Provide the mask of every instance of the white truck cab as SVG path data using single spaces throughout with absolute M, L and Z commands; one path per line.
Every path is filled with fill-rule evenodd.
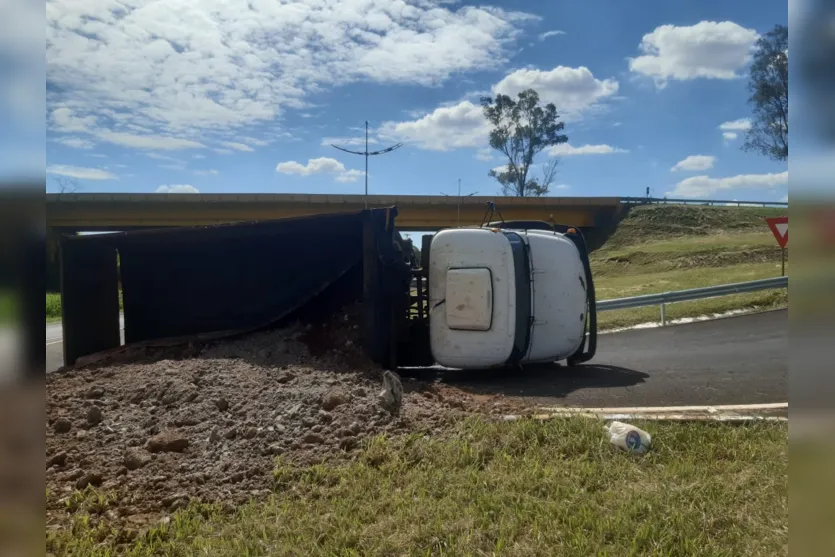
M 573 363 L 588 360 L 593 356 L 596 342 L 596 322 L 593 285 L 582 235 L 572 228 L 563 233 L 553 230 L 484 227 L 442 230 L 432 238 L 428 268 L 429 316 L 429 331 L 432 356 L 437 363 L 446 367 L 473 369 L 567 360 Z M 591 323 L 589 351 L 585 351 L 587 323 Z

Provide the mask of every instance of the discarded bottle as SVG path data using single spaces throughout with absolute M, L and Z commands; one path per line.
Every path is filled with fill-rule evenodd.
M 637 427 L 617 421 L 613 421 L 608 425 L 603 427 L 611 443 L 628 452 L 635 454 L 643 454 L 649 449 L 651 442 L 651 435 Z

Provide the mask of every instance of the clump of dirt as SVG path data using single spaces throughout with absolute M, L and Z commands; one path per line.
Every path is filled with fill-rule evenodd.
M 383 371 L 363 356 L 357 316 L 349 311 L 320 326 L 297 326 L 189 348 L 180 360 L 164 357 L 171 351 L 145 352 L 140 362 L 104 363 L 47 376 L 46 392 L 46 485 L 51 494 L 47 502 L 48 519 L 57 524 L 69 519 L 67 503 L 74 490 L 92 486 L 115 496 L 116 508 L 108 510 L 107 520 L 139 525 L 195 501 L 235 505 L 270 490 L 276 457 L 301 465 L 350 458 L 367 438 L 381 434 L 396 435 L 417 432 L 440 436 L 452 422 L 474 412 L 510 413 L 512 405 L 499 397 L 474 397 L 452 387 L 402 378 L 402 399 L 396 409 L 390 407 L 391 396 L 381 397 Z

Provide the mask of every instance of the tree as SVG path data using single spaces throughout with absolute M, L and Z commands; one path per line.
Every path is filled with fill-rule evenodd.
M 542 178 L 530 178 L 529 173 L 536 155 L 547 147 L 567 142 L 567 136 L 560 133 L 564 128 L 564 123 L 560 119 L 553 102 L 540 107 L 538 93 L 532 88 L 519 93 L 516 101 L 509 96 L 500 94 L 494 98 L 484 96 L 481 100 L 484 115 L 492 127 L 489 137 L 489 145 L 503 154 L 508 162 L 503 170 L 491 170 L 489 174 L 501 184 L 504 195 L 512 195 L 521 197 L 546 195 L 556 172 L 557 159 L 551 159 L 543 168 L 544 172 Z
M 788 28 L 777 24 L 772 30 L 758 40 L 750 73 L 748 88 L 751 95 L 748 102 L 753 106 L 753 119 L 751 128 L 747 132 L 743 150 L 758 152 L 778 161 L 786 161 L 788 156 Z
M 78 189 L 78 183 L 76 179 L 71 177 L 63 176 L 58 176 L 54 178 L 54 182 L 60 194 L 67 194 L 76 192 Z

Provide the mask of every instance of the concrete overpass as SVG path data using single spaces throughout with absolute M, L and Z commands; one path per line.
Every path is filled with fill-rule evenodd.
M 53 229 L 72 231 L 123 230 L 150 227 L 190 226 L 273 219 L 322 213 L 359 210 L 365 207 L 363 195 L 281 194 L 50 194 L 46 196 L 46 224 Z M 370 195 L 368 199 L 369 207 L 398 206 L 397 226 L 400 230 L 417 231 L 433 231 L 458 225 L 478 225 L 483 218 L 488 201 L 495 201 L 505 220 L 541 220 L 591 229 L 614 229 L 626 208 L 617 197 L 557 197 L 523 198 L 494 196 L 484 197 Z

